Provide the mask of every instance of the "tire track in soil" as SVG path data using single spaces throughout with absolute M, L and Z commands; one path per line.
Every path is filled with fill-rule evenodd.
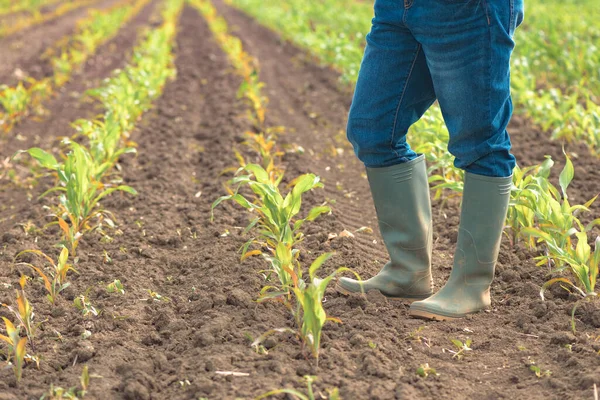
M 139 29 L 148 23 L 158 1 L 154 0 L 147 5 L 119 31 L 115 37 L 97 49 L 96 54 L 90 57 L 78 72 L 74 73 L 70 81 L 60 89 L 44 106 L 46 111 L 41 120 L 29 118 L 16 125 L 6 138 L 0 138 L 0 160 L 10 157 L 18 150 L 39 147 L 47 150 L 57 145 L 56 141 L 60 137 L 71 136 L 73 132 L 70 124 L 78 118 L 91 118 L 100 112 L 97 103 L 86 97 L 85 91 L 100 85 L 102 80 L 109 76 L 113 70 L 124 67 L 139 35 Z M 29 211 L 37 202 L 28 200 L 26 191 L 22 188 L 17 188 L 5 179 L 0 179 L 0 232 L 13 224 L 15 219 L 33 219 Z M 17 167 L 18 175 L 29 176 L 29 171 L 24 167 Z M 26 161 L 28 156 L 22 156 Z
M 510 249 L 504 243 L 499 259 L 493 291 L 493 312 L 468 317 L 464 322 L 428 324 L 407 318 L 405 305 L 388 301 L 379 294 L 368 294 L 368 303 L 357 297 L 344 297 L 330 292 L 328 308 L 331 315 L 341 317 L 346 324 L 327 328 L 324 347 L 344 351 L 343 361 L 326 353 L 321 362 L 325 382 L 341 384 L 343 398 L 392 398 L 391 391 L 400 397 L 449 396 L 460 391 L 466 398 L 523 395 L 522 388 L 529 387 L 528 395 L 539 398 L 557 393 L 573 396 L 579 390 L 587 390 L 586 395 L 590 395 L 591 385 L 585 378 L 594 369 L 593 346 L 584 335 L 567 339 L 569 303 L 563 302 L 564 292 L 553 290 L 552 300 L 542 303 L 538 296 L 539 288 L 546 279 L 543 271 L 533 265 L 533 254 L 521 249 Z M 385 253 L 379 234 L 374 234 L 378 244 L 344 238 L 327 242 L 327 233 L 369 225 L 377 231 L 376 219 L 366 179 L 361 176 L 364 170 L 340 135 L 344 131 L 351 94 L 337 87 L 338 75 L 333 71 L 314 65 L 308 56 L 241 12 L 216 0 L 216 6 L 242 41 L 247 52 L 258 58 L 262 80 L 270 100 L 267 116 L 271 125 L 284 125 L 291 132 L 280 139 L 286 142 L 296 142 L 307 149 L 305 156 L 286 155 L 288 176 L 311 171 L 322 177 L 328 190 L 314 193 L 313 205 L 328 197 L 335 200 L 333 217 L 320 220 L 317 227 L 309 227 L 305 246 L 316 253 L 334 249 L 338 252 L 337 263 L 350 266 L 366 278 L 376 272 L 385 260 L 378 257 Z M 433 268 L 436 289 L 445 282 L 450 271 L 459 219 L 459 202 L 454 198 L 444 205 L 441 201 L 433 201 L 434 225 L 434 245 Z M 544 154 L 551 154 L 557 163 L 555 179 L 561 168 L 561 143 L 549 141 L 548 137 L 517 117 L 511 124 L 515 152 L 524 165 L 542 162 Z M 570 196 L 581 203 L 598 193 L 600 182 L 596 179 L 600 160 L 591 157 L 584 146 L 566 145 L 568 151 L 577 153 L 575 180 L 570 188 Z M 466 367 L 448 360 L 441 351 L 441 347 L 449 348 L 448 335 L 466 326 L 475 332 L 470 335 L 479 345 L 476 351 L 481 354 Z M 533 331 L 540 336 L 539 341 L 527 344 L 530 356 L 553 372 L 552 382 L 539 382 L 529 372 L 517 347 Z M 569 376 L 568 356 L 548 357 L 556 350 L 555 343 L 567 340 L 577 342 L 588 353 L 580 360 L 581 370 L 578 376 Z M 413 371 L 424 362 L 429 362 L 448 375 L 439 383 L 416 381 Z M 425 335 L 438 345 L 436 350 L 402 341 L 407 334 L 420 326 L 427 326 Z M 332 157 L 324 150 L 332 146 L 344 148 L 343 157 Z M 370 338 L 382 348 L 370 355 L 364 343 Z M 599 322 L 588 316 L 583 330 L 591 331 Z M 406 371 L 400 378 L 390 371 Z M 334 190 L 339 181 L 344 191 Z M 375 384 L 368 376 L 380 377 Z M 506 372 L 498 374 L 486 372 L 496 370 Z M 381 321 L 394 321 L 381 327 Z M 365 252 L 364 247 L 370 245 L 371 251 Z M 537 145 L 532 147 L 532 135 Z
M 3 59 L 0 65 L 0 83 L 11 85 L 15 84 L 17 79 L 14 75 L 16 69 L 22 70 L 26 76 L 39 74 L 38 68 L 40 55 L 48 48 L 65 35 L 72 35 L 75 29 L 77 21 L 86 16 L 89 10 L 96 9 L 105 10 L 119 0 L 104 0 L 97 3 L 82 7 L 66 13 L 59 17 L 45 23 L 39 24 L 4 38 L 0 39 L 0 53 Z

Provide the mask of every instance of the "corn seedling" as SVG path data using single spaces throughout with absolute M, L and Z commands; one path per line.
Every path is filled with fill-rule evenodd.
M 112 283 L 108 284 L 106 289 L 108 293 L 115 293 L 124 294 L 125 292 L 124 288 L 120 280 L 116 279 Z
M 536 376 L 537 378 L 550 377 L 552 373 L 550 370 L 542 370 L 539 366 L 532 364 L 529 368 Z
M 299 335 L 303 342 L 309 349 L 318 362 L 322 328 L 327 321 L 342 323 L 339 319 L 327 316 L 323 306 L 323 298 L 328 285 L 339 273 L 347 271 L 353 272 L 348 268 L 342 266 L 322 280 L 315 275 L 322 265 L 334 254 L 326 253 L 318 257 L 308 269 L 309 279 L 308 283 L 302 277 L 302 268 L 297 268 L 296 270 L 286 269 L 291 279 L 291 286 L 287 289 L 294 294 L 295 306 L 290 302 L 285 302 L 295 319 L 299 331 Z M 261 302 L 272 299 L 279 299 L 289 291 L 278 291 L 276 287 L 264 286 L 258 301 Z M 273 330 L 267 334 L 288 331 L 284 328 L 283 330 Z M 255 345 L 261 342 L 266 335 L 264 335 L 252 344 Z
M 46 80 L 36 81 L 32 79 L 27 79 L 27 88 L 22 80 L 17 86 L 13 88 L 5 85 L 0 86 L 0 104 L 4 110 L 4 113 L 0 113 L 0 125 L 5 132 L 10 131 L 15 123 L 28 115 L 28 110 L 40 104 L 42 98 L 46 98 L 51 91 L 51 84 Z
M 53 224 L 58 224 L 62 231 L 66 243 L 74 257 L 81 236 L 86 232 L 95 228 L 106 218 L 114 218 L 113 214 L 99 206 L 99 202 L 102 198 L 116 191 L 121 191 L 136 195 L 137 191 L 127 185 L 111 186 L 101 183 L 100 179 L 110 166 L 105 163 L 98 165 L 84 146 L 71 142 L 71 150 L 62 164 L 58 163 L 54 156 L 38 148 L 32 148 L 26 151 L 43 167 L 53 172 L 58 179 L 57 185 L 39 196 L 43 197 L 50 193 L 60 192 L 58 209 L 56 215 L 57 221 Z
M 326 398 L 321 395 L 319 397 L 315 397 L 315 394 L 312 385 L 316 378 L 317 377 L 311 376 L 303 376 L 307 384 L 307 394 L 304 394 L 294 389 L 277 389 L 263 394 L 255 398 L 255 400 L 259 400 L 263 399 L 280 394 L 285 394 L 289 395 L 294 396 L 300 400 L 312 400 L 321 399 L 336 400 L 340 400 L 339 390 L 336 388 L 328 390 L 329 397 Z
M 42 395 L 41 400 L 77 400 L 82 399 L 86 396 L 89 386 L 90 377 L 87 365 L 84 365 L 82 373 L 80 379 L 81 391 L 76 387 L 72 387 L 68 389 L 64 389 L 60 387 L 55 387 L 52 383 L 48 392 Z
M 556 189 L 550 184 L 548 180 L 554 161 L 548 156 L 545 161 L 539 165 L 521 169 L 517 166 L 513 171 L 513 186 L 511 192 L 510 206 L 508 210 L 507 220 L 506 224 L 510 228 L 511 232 L 509 236 L 512 245 L 515 245 L 521 236 L 521 230 L 524 228 L 531 228 L 536 226 L 535 211 L 537 204 L 546 203 L 550 193 L 557 195 Z M 535 247 L 535 243 L 534 239 L 530 237 L 526 243 L 531 248 Z
M 284 152 L 276 149 L 276 140 L 279 134 L 283 133 L 283 127 L 270 127 L 265 129 L 265 132 L 257 133 L 247 131 L 244 135 L 246 139 L 242 144 L 255 153 L 260 161 L 260 164 L 268 174 L 273 182 L 277 181 L 278 177 L 283 175 L 283 170 L 280 165 L 280 159 Z M 242 167 L 248 164 L 246 160 L 238 150 L 234 150 L 239 163 Z
M 159 293 L 155 292 L 150 289 L 147 289 L 147 291 L 150 297 L 149 300 L 151 300 L 161 302 L 159 301 L 169 302 L 170 300 L 170 298 L 165 296 L 160 295 Z
M 426 378 L 430 375 L 434 376 L 438 376 L 440 375 L 436 372 L 435 368 L 431 368 L 428 363 L 419 366 L 416 371 L 417 375 Z
M 19 263 L 20 265 L 24 265 L 29 267 L 39 274 L 43 281 L 47 294 L 48 300 L 54 305 L 59 294 L 71 284 L 67 280 L 67 273 L 70 271 L 78 272 L 68 262 L 69 253 L 67 249 L 63 247 L 56 264 L 53 259 L 39 250 L 26 250 L 17 254 L 16 259 L 22 255 L 28 253 L 38 255 L 44 258 L 49 263 L 52 268 L 49 278 L 41 268 L 29 263 Z
M 88 296 L 88 292 L 85 293 L 78 296 L 74 299 L 74 306 L 81 312 L 84 317 L 90 315 L 96 317 L 100 315 L 100 312 L 92 305 L 90 300 Z
M 313 174 L 306 174 L 294 179 L 290 185 L 293 189 L 283 196 L 278 188 L 282 175 L 274 183 L 267 171 L 257 164 L 249 164 L 238 170 L 249 174 L 237 176 L 231 182 L 238 187 L 235 192 L 217 199 L 212 206 L 212 210 L 224 201 L 231 200 L 257 215 L 246 228 L 245 233 L 255 226 L 259 228 L 261 239 L 248 241 L 242 248 L 242 260 L 252 255 L 262 254 L 261 250 L 247 251 L 252 243 L 263 245 L 270 249 L 271 255 L 266 256 L 280 281 L 282 287 L 291 287 L 291 276 L 288 270 L 294 271 L 297 262 L 298 252 L 292 247 L 302 239 L 300 229 L 305 222 L 314 220 L 321 214 L 329 212 L 330 208 L 326 206 L 320 206 L 312 208 L 305 219 L 294 219 L 301 209 L 302 195 L 312 189 L 322 187 L 318 177 Z M 244 185 L 249 186 L 256 196 L 252 202 L 239 193 L 239 188 Z
M 466 352 L 472 351 L 472 349 L 470 348 L 472 341 L 471 339 L 467 339 L 464 343 L 461 341 L 457 339 L 450 339 L 450 340 L 457 350 L 455 351 L 451 350 L 447 350 L 454 355 L 451 357 L 460 360 L 468 353 Z
M 13 314 L 18 322 L 18 325 L 24 329 L 33 349 L 35 350 L 34 340 L 36 327 L 34 324 L 34 313 L 33 308 L 28 300 L 27 300 L 24 289 L 27 281 L 27 276 L 21 275 L 20 282 L 21 289 L 16 291 L 16 298 L 17 308 L 4 304 L 1 305 L 5 306 Z
M 574 176 L 573 164 L 567 156 L 565 166 L 559 177 L 562 195 L 545 179 L 539 180 L 532 185 L 540 190 L 536 193 L 525 196 L 527 203 L 526 207 L 533 212 L 533 217 L 538 223 L 537 227 L 528 226 L 521 229 L 522 233 L 543 242 L 547 249 L 546 254 L 536 257 L 538 265 L 549 264 L 555 264 L 555 272 L 561 272 L 567 268 L 576 279 L 572 280 L 563 276 L 554 278 L 545 283 L 540 294 L 543 299 L 545 290 L 550 286 L 556 283 L 566 284 L 584 298 L 590 296 L 597 296 L 595 288 L 600 260 L 600 238 L 596 239 L 594 252 L 591 251 L 588 235 L 592 228 L 600 223 L 600 219 L 596 219 L 585 227 L 576 216 L 578 212 L 589 211 L 589 206 L 596 200 L 596 196 L 583 205 L 575 205 L 571 206 L 568 200 L 567 189 Z M 535 195 L 546 192 L 545 196 Z
M 11 321 L 4 317 L 2 317 L 5 324 L 7 335 L 0 335 L 0 341 L 4 341 L 9 346 L 6 353 L 7 357 L 7 361 L 13 365 L 13 368 L 17 382 L 21 379 L 24 362 L 27 341 L 26 337 L 21 338 L 20 336 L 18 327 L 15 327 Z

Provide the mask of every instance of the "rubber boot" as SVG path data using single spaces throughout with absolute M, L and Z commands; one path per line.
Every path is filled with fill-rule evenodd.
M 489 177 L 466 173 L 465 180 L 458 237 L 453 267 L 448 281 L 439 292 L 425 300 L 412 303 L 409 312 L 413 317 L 437 320 L 448 320 L 460 318 L 489 307 L 491 303 L 490 294 L 490 285 L 493 279 L 495 266 L 498 255 L 511 192 L 512 177 Z
M 376 276 L 365 281 L 359 281 L 347 278 L 340 278 L 337 285 L 339 291 L 345 294 L 367 292 L 371 290 L 378 290 L 385 296 L 392 298 L 415 300 L 426 298 L 432 294 L 431 258 L 432 242 L 432 226 L 431 207 L 425 157 L 422 155 L 417 158 L 405 163 L 383 168 L 367 168 L 367 174 L 378 218 L 380 231 L 391 259 Z

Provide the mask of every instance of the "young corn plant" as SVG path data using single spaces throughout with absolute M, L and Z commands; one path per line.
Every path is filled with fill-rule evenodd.
M 523 220 L 529 225 L 520 227 L 522 235 L 529 238 L 530 243 L 541 242 L 545 247 L 545 253 L 537 257 L 538 265 L 545 265 L 554 266 L 552 273 L 560 275 L 552 278 L 543 285 L 539 295 L 544 299 L 544 292 L 551 286 L 558 283 L 564 288 L 578 294 L 582 300 L 597 299 L 596 284 L 600 260 L 600 237 L 595 239 L 595 248 L 592 252 L 588 235 L 596 225 L 600 224 L 600 219 L 595 220 L 585 226 L 577 217 L 578 213 L 588 211 L 591 204 L 596 200 L 596 196 L 583 205 L 570 205 L 567 193 L 567 189 L 574 176 L 573 165 L 567 156 L 565 166 L 559 177 L 562 196 L 556 188 L 548 182 L 546 173 L 531 180 L 528 187 L 521 192 L 520 200 L 517 204 L 521 205 L 529 212 L 528 219 L 522 217 L 515 222 L 524 225 Z M 573 331 L 575 331 L 575 312 L 579 302 L 573 307 L 571 322 Z M 570 277 L 564 275 L 564 272 L 570 273 Z M 525 191 L 529 192 L 523 195 Z
M 264 132 L 257 133 L 249 131 L 245 132 L 245 139 L 242 144 L 255 153 L 261 165 L 268 174 L 273 182 L 277 180 L 277 177 L 283 175 L 283 168 L 279 165 L 284 152 L 276 148 L 277 137 L 284 131 L 282 127 L 267 127 Z M 248 164 L 245 158 L 238 150 L 234 150 L 237 159 L 242 167 Z
M 284 196 L 280 193 L 279 186 L 282 176 L 278 177 L 273 183 L 267 171 L 257 164 L 248 164 L 238 171 L 248 173 L 236 177 L 230 182 L 238 187 L 228 195 L 218 198 L 211 207 L 211 211 L 223 201 L 231 200 L 257 215 L 246 228 L 246 232 L 258 225 L 260 237 L 249 241 L 242 248 L 242 260 L 251 255 L 264 254 L 260 249 L 248 251 L 250 244 L 256 244 L 269 250 L 269 258 L 273 271 L 279 279 L 281 288 L 288 288 L 292 286 L 291 276 L 289 270 L 294 271 L 298 255 L 293 246 L 301 241 L 303 236 L 300 229 L 306 221 L 312 221 L 322 214 L 330 211 L 329 206 L 319 206 L 312 208 L 305 219 L 295 219 L 301 208 L 303 194 L 313 189 L 323 186 L 319 178 L 313 174 L 307 174 L 299 176 L 290 183 L 293 189 Z M 239 191 L 242 186 L 248 186 L 254 194 L 252 201 L 242 195 Z
M 29 253 L 43 257 L 50 265 L 52 270 L 51 269 L 50 278 L 41 268 L 30 263 L 20 263 L 18 264 L 28 266 L 38 273 L 42 279 L 47 293 L 47 297 L 51 304 L 55 304 L 58 295 L 71 284 L 67 280 L 67 275 L 69 271 L 77 272 L 72 265 L 68 263 L 69 253 L 66 247 L 63 248 L 58 258 L 58 262 L 56 264 L 53 259 L 44 253 L 38 250 L 26 250 L 17 254 L 16 259 L 18 259 L 21 255 Z
M 536 257 L 539 265 L 548 264 L 554 264 L 556 273 L 568 268 L 576 279 L 573 281 L 565 277 L 553 278 L 543 286 L 541 294 L 552 284 L 560 282 L 568 285 L 584 297 L 591 296 L 597 296 L 595 289 L 596 278 L 598 274 L 598 264 L 600 260 L 600 249 L 598 238 L 596 242 L 596 247 L 593 253 L 589 244 L 588 232 L 595 226 L 600 224 L 600 219 L 596 219 L 586 226 L 577 218 L 577 214 L 589 210 L 589 206 L 598 198 L 596 196 L 583 205 L 575 205 L 571 206 L 568 200 L 567 189 L 574 176 L 573 165 L 567 156 L 565 167 L 560 175 L 559 180 L 562 192 L 562 197 L 558 192 L 547 180 L 542 180 L 544 186 L 538 182 L 533 185 L 541 192 L 546 193 L 542 202 L 536 197 L 528 206 L 533 212 L 534 218 L 537 222 L 537 227 L 529 227 L 522 228 L 522 233 L 543 242 L 547 250 L 546 254 Z M 572 244 L 576 238 L 576 245 Z
M 524 237 L 520 234 L 523 228 L 532 228 L 536 226 L 535 210 L 539 205 L 546 206 L 548 196 L 552 193 L 556 193 L 556 189 L 552 186 L 548 180 L 554 161 L 548 156 L 545 161 L 539 165 L 527 167 L 522 169 L 517 166 L 513 171 L 513 184 L 507 217 L 506 224 L 510 229 L 510 233 L 509 238 L 512 246 L 516 245 L 517 241 L 521 238 L 527 239 L 525 244 L 530 248 L 535 248 L 535 240 L 530 237 Z
M 308 272 L 309 276 L 308 282 L 305 282 L 301 277 L 294 274 L 294 271 L 289 271 L 292 277 L 293 285 L 291 289 L 294 293 L 297 306 L 295 313 L 296 322 L 299 327 L 302 340 L 309 348 L 318 365 L 322 329 L 327 321 L 342 323 L 338 318 L 328 317 L 323 307 L 323 299 L 327 288 L 329 284 L 339 273 L 347 271 L 353 272 L 349 268 L 345 267 L 341 267 L 323 279 L 318 278 L 316 274 L 321 267 L 334 253 L 325 253 L 318 257 L 311 265 Z
M 5 304 L 1 304 L 4 306 L 15 316 L 16 321 L 18 321 L 18 326 L 23 328 L 34 350 L 35 350 L 35 342 L 34 342 L 36 326 L 34 324 L 34 313 L 33 308 L 26 297 L 24 289 L 27 281 L 27 277 L 22 275 L 19 282 L 22 289 L 16 291 L 16 308 Z
M 29 110 L 39 105 L 42 99 L 48 96 L 53 91 L 49 81 L 45 79 L 38 81 L 31 79 L 26 80 L 27 87 L 23 81 L 19 82 L 15 88 L 4 85 L 0 86 L 0 104 L 5 113 L 0 113 L 0 127 L 6 132 L 10 131 L 16 123 L 28 115 Z
M 92 305 L 87 292 L 78 296 L 74 300 L 74 306 L 81 312 L 84 317 L 90 315 L 96 317 L 100 315 L 100 311 L 99 311 Z
M 112 213 L 102 208 L 99 203 L 104 197 L 116 191 L 122 191 L 134 195 L 138 193 L 132 188 L 125 185 L 111 186 L 103 184 L 100 179 L 112 165 L 105 163 L 98 165 L 85 147 L 73 142 L 71 146 L 71 150 L 62 164 L 57 162 L 54 156 L 38 148 L 26 150 L 41 166 L 51 171 L 58 179 L 57 185 L 40 196 L 42 197 L 54 192 L 59 192 L 59 203 L 56 214 L 57 221 L 51 224 L 58 224 L 63 233 L 64 240 L 74 258 L 78 244 L 81 237 L 85 232 L 95 229 L 105 218 L 114 219 Z
M 61 387 L 56 387 L 52 383 L 48 392 L 43 394 L 40 400 L 76 400 L 83 399 L 86 395 L 89 388 L 90 376 L 88 368 L 88 365 L 84 365 L 82 373 L 80 379 L 81 391 L 76 387 L 70 387 L 69 389 L 65 389 Z
M 22 373 L 26 351 L 27 337 L 20 338 L 19 328 L 14 325 L 11 321 L 4 317 L 2 317 L 5 324 L 7 335 L 0 334 L 0 341 L 4 341 L 8 346 L 6 353 L 7 362 L 11 363 L 18 383 L 22 377 Z
M 347 271 L 354 273 L 359 280 L 361 278 L 346 266 L 339 268 L 323 279 L 317 277 L 317 272 L 326 261 L 333 256 L 333 253 L 326 253 L 316 258 L 307 271 L 302 270 L 301 263 L 297 263 L 298 268 L 294 270 L 288 269 L 287 271 L 291 278 L 291 286 L 282 291 L 278 288 L 273 286 L 266 286 L 262 289 L 258 302 L 262 302 L 274 299 L 283 302 L 287 307 L 294 318 L 297 329 L 297 334 L 316 360 L 318 366 L 322 328 L 328 321 L 332 322 L 341 323 L 339 319 L 327 316 L 323 306 L 323 301 L 326 289 L 333 279 L 340 273 Z M 287 328 L 280 328 L 269 331 L 253 342 L 252 346 L 259 350 L 262 340 L 274 333 L 295 332 Z M 292 292 L 294 297 L 286 301 L 284 296 Z M 302 278 L 308 271 L 308 280 Z

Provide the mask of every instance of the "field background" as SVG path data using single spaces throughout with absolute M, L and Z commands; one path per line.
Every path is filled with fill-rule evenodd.
M 288 311 L 279 302 L 256 302 L 264 283 L 265 260 L 257 255 L 240 262 L 240 249 L 253 234 L 243 232 L 253 215 L 230 201 L 217 206 L 211 222 L 211 204 L 223 194 L 241 159 L 259 163 L 258 154 L 243 145 L 249 133 L 271 132 L 283 154 L 277 160 L 284 173 L 281 191 L 296 177 L 309 172 L 319 176 L 325 187 L 304 194 L 301 215 L 326 203 L 332 211 L 303 226 L 304 240 L 298 244 L 299 262 L 307 266 L 324 252 L 336 252 L 318 274 L 324 276 L 345 265 L 368 278 L 387 261 L 364 171 L 345 138 L 346 118 L 372 12 L 372 2 L 329 0 L 220 0 L 208 1 L 153 0 L 22 1 L 23 7 L 0 0 L 0 124 L 0 303 L 15 308 L 21 275 L 30 277 L 24 291 L 35 313 L 36 338 L 28 340 L 22 378 L 16 382 L 9 345 L 0 341 L 0 399 L 61 398 L 55 387 L 72 388 L 80 399 L 253 399 L 273 389 L 292 388 L 307 394 L 305 376 L 315 376 L 314 399 L 334 398 L 333 389 L 344 399 L 408 399 L 441 398 L 468 399 L 592 399 L 600 381 L 600 310 L 596 295 L 586 299 L 553 284 L 540 299 L 540 289 L 552 277 L 575 279 L 568 268 L 560 270 L 535 260 L 550 247 L 520 236 L 516 243 L 507 227 L 492 286 L 492 309 L 458 321 L 431 323 L 408 318 L 408 303 L 390 301 L 378 293 L 345 297 L 329 287 L 322 302 L 327 314 L 343 321 L 324 325 L 318 365 L 295 333 L 272 334 L 256 352 L 251 342 L 273 328 L 295 328 Z M 572 162 L 574 178 L 567 190 L 570 204 L 584 204 L 600 192 L 600 33 L 598 0 L 526 1 L 525 22 L 517 31 L 512 75 L 515 113 L 509 129 L 520 168 L 539 165 L 549 156 L 555 161 L 548 180 L 558 188 L 566 154 Z M 15 258 L 22 250 L 39 249 L 56 261 L 66 236 L 56 222 L 59 196 L 38 197 L 56 184 L 57 179 L 27 154 L 13 154 L 37 146 L 62 161 L 71 148 L 64 139 L 85 145 L 91 140 L 71 125 L 77 120 L 106 121 L 119 115 L 115 142 L 123 148 L 136 147 L 116 157 L 102 183 L 108 188 L 123 184 L 135 189 L 137 196 L 121 190 L 101 200 L 101 206 L 112 213 L 84 234 L 67 261 L 78 271 L 67 274 L 70 284 L 51 305 L 39 274 L 21 263 L 32 263 L 50 275 L 50 264 L 32 253 Z M 461 178 L 443 144 L 447 133 L 436 107 L 408 133 L 415 146 L 427 153 L 432 176 L 440 176 L 449 188 L 432 188 L 434 219 L 434 286 L 440 288 L 450 273 L 459 220 Z M 580 215 L 592 253 L 599 232 L 593 222 L 600 217 L 600 204 L 594 203 Z M 132 82 L 115 80 L 115 87 L 128 88 L 115 100 L 88 90 L 102 87 L 125 69 Z M 473 342 L 464 358 L 453 357 L 453 339 Z M 82 295 L 100 315 L 85 314 L 73 304 Z M 415 372 L 426 363 L 438 372 L 425 378 Z M 125 293 L 109 293 L 106 287 L 119 279 Z M 15 314 L 1 306 L 0 315 L 17 324 Z M 85 366 L 91 376 L 88 386 L 79 381 Z M 150 31 L 162 33 L 142 47 Z M 222 32 L 238 41 L 223 42 Z M 6 323 L 0 323 L 0 334 L 7 335 Z M 260 93 L 252 97 L 252 82 Z M 212 3 L 217 14 L 206 13 Z

